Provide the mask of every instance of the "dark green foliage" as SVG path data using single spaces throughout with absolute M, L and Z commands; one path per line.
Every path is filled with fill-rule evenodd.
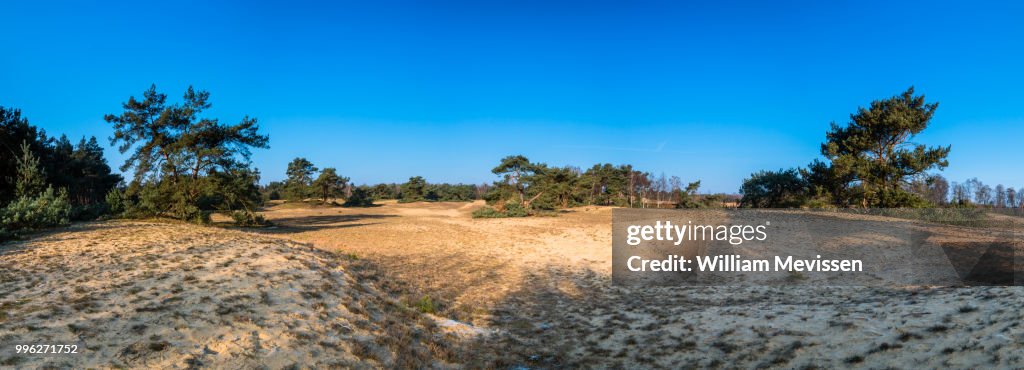
M 430 184 L 428 187 L 428 192 L 426 198 L 433 201 L 471 201 L 476 199 L 476 190 L 473 185 L 457 184 L 450 184 L 445 183 L 441 184 Z
M 258 172 L 249 167 L 250 148 L 268 148 L 268 136 L 258 134 L 257 120 L 247 117 L 234 125 L 221 124 L 217 119 L 199 117 L 209 106 L 209 93 L 188 88 L 180 104 L 167 105 L 165 94 L 158 93 L 154 85 L 144 92 L 142 101 L 131 97 L 123 104 L 124 112 L 119 115 L 109 114 L 105 116 L 106 121 L 112 124 L 115 130 L 112 144 L 118 144 L 122 153 L 131 153 L 121 170 L 134 170 L 134 177 L 122 199 L 126 209 L 124 215 L 134 217 L 161 216 L 197 222 L 208 222 L 211 211 L 243 210 L 250 213 L 261 200 L 257 185 L 259 177 Z
M 749 207 L 850 207 L 875 208 L 923 207 L 945 203 L 945 194 L 949 187 L 945 180 L 927 179 L 926 172 L 932 169 L 944 169 L 951 147 L 930 147 L 914 143 L 914 138 L 928 126 L 938 104 L 925 102 L 924 96 L 915 96 L 912 87 L 901 94 L 887 99 L 873 101 L 868 108 L 861 108 L 850 116 L 850 122 L 844 127 L 833 122 L 820 149 L 827 162 L 816 160 L 805 169 L 770 172 L 760 172 L 745 180 L 740 191 L 744 194 L 743 205 Z M 958 203 L 967 198 L 954 196 Z
M 262 215 L 256 213 L 243 211 L 239 210 L 240 211 L 233 211 L 231 214 L 233 220 L 236 226 L 247 227 L 256 227 L 265 226 L 269 224 Z
M 498 210 L 492 207 L 484 207 L 477 210 L 472 213 L 472 218 L 496 218 L 519 217 L 525 217 L 529 215 L 525 208 L 517 204 L 507 204 L 504 210 Z
M 676 194 L 679 199 L 676 204 L 676 208 L 684 208 L 688 209 L 699 208 L 707 208 L 707 204 L 698 201 L 696 195 L 701 183 L 699 180 L 695 182 L 689 183 L 685 189 L 677 189 Z
M 212 187 L 202 202 L 222 211 L 240 210 L 253 215 L 258 207 L 263 205 L 263 199 L 260 194 L 258 183 L 261 175 L 258 170 L 245 166 L 237 165 L 235 166 L 225 167 L 211 171 L 208 177 Z
M 66 137 L 62 136 L 52 145 L 53 150 L 49 152 L 49 159 L 44 159 L 43 163 L 52 163 L 44 167 L 44 171 L 48 174 L 48 182 L 59 188 L 68 189 L 69 199 L 73 206 L 87 206 L 102 203 L 107 192 L 121 182 L 121 175 L 112 174 L 111 170 L 103 156 L 103 149 L 94 138 L 82 139 L 73 147 Z
M 0 239 L 15 237 L 34 230 L 65 225 L 70 222 L 71 206 L 68 200 L 68 196 L 66 190 L 55 191 L 52 186 L 34 196 L 21 196 L 0 210 L 0 220 L 3 224 L 0 228 Z
M 399 202 L 436 201 L 471 201 L 478 198 L 476 187 L 472 185 L 460 184 L 449 184 L 445 183 L 437 184 L 430 184 L 421 176 L 410 177 L 409 181 L 399 186 Z M 372 192 L 386 196 L 390 194 L 394 186 L 392 185 L 379 184 L 372 188 Z M 376 198 L 379 199 L 388 199 L 386 198 Z
M 18 160 L 17 177 L 15 185 L 15 195 L 20 198 L 34 197 L 40 193 L 45 189 L 45 181 L 44 176 L 40 168 L 40 164 L 39 160 L 30 149 L 27 142 L 23 142 L 21 147 L 22 155 Z
M 105 199 L 109 214 L 114 217 L 122 217 L 133 205 L 129 203 L 130 199 L 127 198 L 123 191 L 117 188 L 114 188 L 109 191 L 105 198 Z
M 44 190 L 46 186 L 52 186 L 56 189 L 66 189 L 71 207 L 80 208 L 76 213 L 81 217 L 89 218 L 97 209 L 101 209 L 104 196 L 108 191 L 121 181 L 121 176 L 112 173 L 103 156 L 103 151 L 94 138 L 82 139 L 77 146 L 73 146 L 67 138 L 62 136 L 58 139 L 49 138 L 45 132 L 29 124 L 28 120 L 22 117 L 19 110 L 0 107 L 0 206 L 15 199 L 19 192 L 23 195 L 36 194 Z M 35 170 L 31 174 L 18 170 L 19 164 L 26 161 L 26 154 L 33 158 Z M 22 190 L 18 191 L 19 173 L 23 174 L 21 180 Z
M 808 186 L 797 169 L 781 170 L 775 171 L 762 171 L 752 174 L 750 178 L 744 180 L 740 192 L 743 196 L 741 200 L 741 207 L 768 208 L 790 208 L 799 207 L 805 203 Z
M 578 182 L 579 186 L 576 193 L 580 196 L 581 203 L 591 205 L 609 205 L 624 206 L 628 205 L 629 182 L 628 177 L 632 170 L 630 166 L 614 166 L 610 164 L 597 164 L 584 172 Z
M 834 167 L 825 162 L 816 159 L 805 169 L 799 169 L 801 177 L 806 183 L 808 193 L 804 196 L 812 203 L 831 206 L 847 206 L 850 199 L 851 192 L 850 187 L 855 178 L 852 172 L 839 168 Z
M 552 167 L 542 163 L 532 163 L 524 155 L 506 156 L 492 172 L 502 177 L 481 197 L 499 213 L 512 206 L 520 207 L 528 214 L 582 205 L 603 205 L 645 208 L 649 206 L 661 206 L 662 200 L 671 203 L 673 197 L 677 207 L 719 207 L 731 199 L 729 195 L 707 196 L 698 196 L 699 180 L 685 189 L 679 189 L 678 178 L 673 177 L 671 189 L 666 178 L 655 179 L 650 173 L 635 170 L 629 165 L 598 164 L 582 172 L 576 167 Z M 501 216 L 486 210 L 480 210 L 480 217 Z
M 42 132 L 35 127 L 29 124 L 28 120 L 22 117 L 20 110 L 0 107 L 0 155 L 0 193 L 0 206 L 16 198 L 16 184 L 19 165 L 24 154 L 21 145 L 26 144 L 30 145 L 30 151 L 37 154 L 43 149 L 44 144 L 47 140 Z
M 335 168 L 324 168 L 316 180 L 312 182 L 312 187 L 318 197 L 325 203 L 327 202 L 329 198 L 337 198 L 343 196 L 343 193 L 350 179 L 346 177 L 342 177 L 337 174 Z
M 543 165 L 531 163 L 527 158 L 521 155 L 511 155 L 502 159 L 500 164 L 492 169 L 492 173 L 503 177 L 503 182 L 512 188 L 518 196 L 518 203 L 523 204 L 528 204 L 526 197 L 526 190 L 532 181 L 538 170 L 542 169 Z
M 365 187 L 361 186 L 353 189 L 350 196 L 346 200 L 343 206 L 348 207 L 371 207 L 374 205 L 372 196 L 370 195 L 370 191 Z
M 422 176 L 415 176 L 410 178 L 409 181 L 401 185 L 401 202 L 413 202 L 426 200 L 427 196 L 427 182 Z
M 313 184 L 313 175 L 319 170 L 311 162 L 304 158 L 299 157 L 291 161 L 288 165 L 286 174 L 287 178 L 284 186 L 287 199 L 291 201 L 300 201 L 314 195 Z
M 33 154 L 26 141 L 21 147 L 23 154 L 18 160 L 16 188 L 17 198 L 11 203 L 0 209 L 0 240 L 15 237 L 34 230 L 51 227 L 64 225 L 70 222 L 72 208 L 66 190 L 55 191 L 52 185 L 42 189 L 44 182 L 38 158 Z
M 260 192 L 262 193 L 265 200 L 281 200 L 285 191 L 285 183 L 278 181 L 273 181 L 265 186 L 261 187 Z
M 400 189 L 400 185 L 394 184 L 378 184 L 371 187 L 368 191 L 371 197 L 376 200 L 395 199 L 399 198 Z
M 821 152 L 830 162 L 833 180 L 813 185 L 834 190 L 844 184 L 834 182 L 850 179 L 855 183 L 846 194 L 832 194 L 834 202 L 839 205 L 857 204 L 862 207 L 912 207 L 928 203 L 906 190 L 909 179 L 933 168 L 942 169 L 949 165 L 947 159 L 951 147 L 928 147 L 922 144 L 912 144 L 915 137 L 927 127 L 937 107 L 937 103 L 925 103 L 924 96 L 915 96 L 912 87 L 900 95 L 872 102 L 869 108 L 860 108 L 857 113 L 851 115 L 851 120 L 844 128 L 834 123 L 821 147 Z

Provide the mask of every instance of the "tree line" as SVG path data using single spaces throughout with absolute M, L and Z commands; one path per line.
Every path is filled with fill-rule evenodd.
M 739 199 L 726 194 L 699 195 L 700 180 L 685 184 L 678 176 L 668 177 L 663 173 L 657 177 L 651 173 L 637 170 L 631 165 L 596 164 L 585 170 L 571 166 L 560 167 L 534 162 L 521 155 L 513 155 L 503 158 L 491 172 L 499 177 L 482 196 L 489 206 L 474 213 L 475 217 L 507 217 L 524 216 L 583 205 L 598 205 L 643 208 L 697 208 L 726 206 Z
M 926 207 L 930 206 L 1024 208 L 1024 188 L 986 185 L 977 179 L 951 183 L 932 171 L 946 169 L 951 146 L 928 146 L 916 143 L 915 137 L 928 127 L 939 103 L 929 103 L 912 89 L 857 110 L 846 125 L 832 123 L 819 150 L 825 160 L 816 159 L 805 167 L 755 172 L 741 183 L 740 197 L 726 194 L 699 194 L 700 180 L 684 183 L 679 177 L 636 170 L 632 165 L 596 164 L 586 169 L 533 162 L 521 155 L 506 156 L 491 170 L 498 180 L 482 185 L 430 183 L 420 176 L 411 176 L 407 182 L 356 186 L 333 167 L 320 169 L 303 157 L 289 162 L 285 181 L 259 186 L 260 172 L 250 163 L 251 150 L 269 148 L 269 136 L 260 133 L 256 119 L 247 116 L 233 125 L 202 115 L 211 105 L 208 92 L 187 88 L 179 103 L 171 103 L 153 85 L 138 98 L 131 96 L 122 105 L 122 111 L 103 117 L 115 130 L 109 142 L 128 157 L 120 168 L 129 178 L 113 173 L 96 138 L 81 138 L 76 145 L 63 135 L 56 139 L 28 122 L 17 109 L 0 107 L 0 221 L 0 238 L 9 238 L 35 229 L 102 217 L 165 217 L 205 223 L 215 211 L 230 214 L 240 226 L 266 223 L 256 211 L 268 200 L 336 202 L 344 198 L 344 206 L 372 206 L 375 200 L 395 199 L 401 202 L 486 200 L 488 206 L 476 212 L 477 217 L 527 216 L 586 204 L 643 208 L 691 208 L 733 206 L 768 208 L 811 207 Z
M 374 205 L 373 200 L 398 200 L 402 202 L 439 201 L 470 201 L 478 199 L 486 190 L 474 185 L 439 183 L 429 183 L 421 176 L 410 177 L 409 182 L 398 184 L 354 185 L 350 178 L 339 175 L 336 168 L 330 167 L 321 170 L 306 158 L 299 157 L 292 160 L 287 167 L 286 180 L 271 182 L 261 190 L 267 200 L 284 200 L 292 202 L 316 200 L 322 203 L 338 204 L 338 200 L 345 199 L 341 206 L 356 207 L 368 207 Z
M 0 174 L 0 237 L 0 241 L 35 229 L 66 224 L 72 220 L 95 219 L 106 212 L 105 195 L 121 181 L 121 177 L 112 172 L 95 137 L 82 138 L 75 145 L 63 134 L 59 138 L 49 137 L 45 131 L 33 125 L 22 115 L 20 110 L 0 106 Z

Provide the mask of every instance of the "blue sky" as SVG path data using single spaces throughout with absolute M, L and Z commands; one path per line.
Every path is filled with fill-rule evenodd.
M 831 121 L 845 123 L 858 106 L 899 93 L 911 85 L 940 105 L 932 126 L 915 140 L 927 144 L 953 144 L 946 176 L 957 181 L 976 176 L 988 183 L 1024 186 L 1021 146 L 1024 133 L 1024 3 L 1016 2 L 663 2 L 659 3 L 510 1 L 460 2 L 243 3 L 133 2 L 103 5 L 22 1 L 1 5 L 4 21 L 0 23 L 0 105 L 20 108 L 30 121 L 53 134 L 94 135 L 104 141 L 112 134 L 102 115 L 119 112 L 121 102 L 154 84 L 176 101 L 189 84 L 212 92 L 210 116 L 233 123 L 250 114 L 271 137 L 271 149 L 257 151 L 253 158 L 265 181 L 283 179 L 287 161 L 301 155 L 322 167 L 331 165 L 358 183 L 399 182 L 418 174 L 433 182 L 488 182 L 496 179 L 489 171 L 504 155 L 520 153 L 546 164 L 588 166 L 597 162 L 630 163 L 641 169 L 703 181 L 705 192 L 736 192 L 742 179 L 756 170 L 804 165 L 819 156 L 819 145 Z M 106 154 L 116 168 L 125 158 L 111 147 Z

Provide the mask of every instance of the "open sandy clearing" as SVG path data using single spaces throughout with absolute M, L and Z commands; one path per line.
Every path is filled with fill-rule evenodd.
M 611 210 L 604 208 L 578 208 L 554 217 L 476 220 L 468 216 L 478 203 L 390 204 L 366 209 L 273 207 L 266 214 L 277 227 L 244 232 L 169 223 L 111 222 L 83 224 L 4 246 L 0 253 L 0 343 L 51 342 L 80 344 L 85 350 L 80 357 L 26 357 L 0 351 L 2 365 L 34 367 L 44 364 L 105 367 L 286 367 L 296 363 L 319 367 L 516 367 L 549 368 L 580 367 L 619 368 L 742 367 L 807 368 L 845 366 L 869 367 L 1022 367 L 1024 292 L 1021 288 L 912 289 L 853 288 L 624 288 L 610 285 Z M 429 295 L 440 318 L 411 309 Z
M 609 208 L 577 208 L 555 217 L 520 219 L 471 219 L 468 213 L 480 204 L 392 204 L 374 208 L 271 209 L 267 215 L 281 226 L 269 232 L 326 249 L 353 253 L 373 263 L 391 291 L 405 292 L 405 301 L 429 294 L 441 303 L 443 315 L 500 331 L 498 348 L 484 355 L 497 366 L 568 367 L 655 367 L 720 366 L 797 368 L 842 366 L 895 367 L 1017 367 L 1024 364 L 1024 329 L 1018 324 L 1024 313 L 1023 288 L 899 289 L 847 287 L 821 288 L 800 287 L 628 288 L 611 286 L 611 213 Z

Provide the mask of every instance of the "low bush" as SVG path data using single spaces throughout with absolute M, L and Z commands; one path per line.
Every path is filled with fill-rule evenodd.
M 130 201 L 120 189 L 114 188 L 108 192 L 105 198 L 106 203 L 109 214 L 113 217 L 122 217 L 126 211 L 130 208 Z
M 25 196 L 18 198 L 0 210 L 0 220 L 2 220 L 3 238 L 13 238 L 30 231 L 70 224 L 72 208 L 68 200 L 68 196 L 66 190 L 55 191 L 51 186 L 44 191 L 34 198 Z
M 529 212 L 523 207 L 517 204 L 507 204 L 504 210 L 500 210 L 490 207 L 485 207 L 477 210 L 472 213 L 472 217 L 477 218 L 496 218 L 519 217 L 525 217 L 529 215 Z
M 354 188 L 348 198 L 343 205 L 345 207 L 370 207 L 374 206 L 373 199 L 369 192 L 362 188 Z
M 257 227 L 266 226 L 270 223 L 265 219 L 263 215 L 251 212 L 242 211 L 233 211 L 231 214 L 232 219 L 237 226 L 246 227 Z

